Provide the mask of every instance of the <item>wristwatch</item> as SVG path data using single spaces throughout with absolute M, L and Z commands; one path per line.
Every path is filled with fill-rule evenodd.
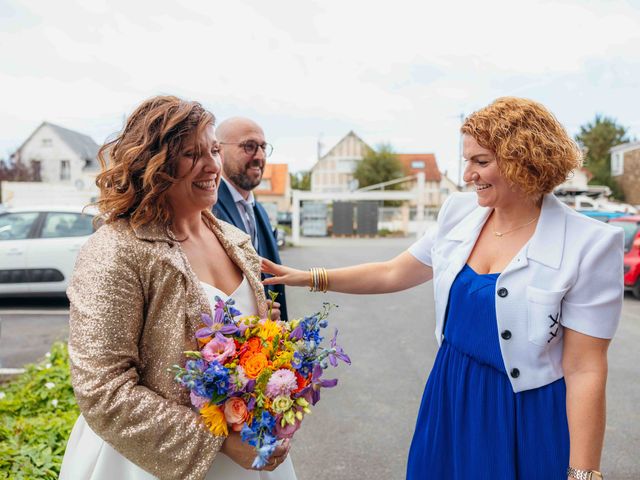
M 567 475 L 572 478 L 579 480 L 604 480 L 604 476 L 601 472 L 593 470 L 584 470 L 576 469 L 572 467 L 568 467 L 567 471 Z

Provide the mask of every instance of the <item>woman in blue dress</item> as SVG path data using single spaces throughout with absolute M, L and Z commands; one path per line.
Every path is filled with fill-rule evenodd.
M 605 425 L 605 389 L 607 373 L 607 349 L 619 321 L 623 296 L 623 231 L 591 219 L 564 206 L 551 192 L 582 164 L 580 151 L 554 116 L 540 104 L 526 99 L 503 97 L 469 116 L 462 127 L 466 182 L 473 185 L 475 192 L 452 194 L 442 206 L 436 226 L 402 254 L 392 260 L 329 270 L 319 268 L 306 272 L 263 261 L 263 271 L 275 275 L 263 283 L 309 286 L 313 289 L 360 294 L 386 293 L 407 289 L 433 279 L 436 323 L 435 335 L 440 347 L 425 389 L 408 458 L 407 479 L 439 479 L 546 480 L 603 478 L 599 472 Z

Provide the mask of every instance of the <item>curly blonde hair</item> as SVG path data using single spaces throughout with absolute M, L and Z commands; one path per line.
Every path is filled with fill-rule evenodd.
M 100 197 L 96 203 L 105 224 L 121 218 L 128 218 L 133 227 L 155 222 L 160 223 L 168 234 L 173 214 L 166 195 L 169 188 L 179 180 L 176 176 L 178 159 L 182 156 L 185 141 L 193 135 L 199 135 L 209 126 L 215 124 L 215 117 L 198 102 L 185 100 L 172 96 L 156 96 L 145 101 L 129 116 L 122 131 L 112 140 L 104 144 L 99 151 L 98 156 L 103 171 L 96 177 L 96 184 L 100 190 Z
M 471 114 L 465 121 L 461 128 L 461 133 L 470 135 L 483 147 L 490 150 L 495 154 L 500 172 L 512 184 L 520 188 L 526 195 L 534 197 L 552 192 L 554 188 L 564 182 L 572 170 L 579 168 L 582 164 L 582 154 L 576 143 L 571 139 L 561 124 L 543 105 L 528 99 L 512 97 L 500 97 L 489 105 Z

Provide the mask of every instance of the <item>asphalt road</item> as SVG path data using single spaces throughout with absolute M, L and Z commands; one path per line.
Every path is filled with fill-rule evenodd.
M 339 305 L 330 318 L 329 336 L 338 326 L 340 343 L 351 356 L 352 365 L 327 372 L 326 378 L 339 377 L 339 386 L 322 391 L 322 399 L 296 436 L 291 454 L 300 480 L 356 479 L 404 479 L 406 458 L 424 385 L 436 352 L 431 284 L 408 291 L 389 295 L 357 296 L 311 293 L 306 289 L 288 289 L 290 316 L 299 316 L 319 309 L 324 300 Z M 608 418 L 602 469 L 611 480 L 634 480 L 640 478 L 640 414 L 637 406 L 640 401 L 639 365 L 640 361 L 640 302 L 627 295 L 620 328 L 610 350 L 610 373 L 608 385 Z M 2 321 L 2 334 L 0 338 L 0 361 L 3 367 L 18 367 L 43 355 L 53 340 L 65 338 L 68 332 L 65 302 L 39 301 L 37 306 L 32 301 L 10 302 L 0 300 L 0 317 Z M 319 240 L 307 240 L 305 247 L 289 248 L 282 251 L 283 262 L 298 267 L 322 266 L 331 267 L 389 258 L 404 250 L 412 241 L 407 239 L 349 240 Z

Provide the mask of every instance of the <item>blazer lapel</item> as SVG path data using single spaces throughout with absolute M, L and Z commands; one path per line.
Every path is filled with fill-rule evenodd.
M 555 269 L 559 268 L 563 257 L 566 223 L 566 217 L 565 206 L 552 194 L 548 194 L 544 197 L 539 221 L 527 251 L 527 257 L 530 259 Z
M 218 200 L 216 207 L 222 209 L 231 220 L 233 225 L 240 229 L 246 233 L 246 228 L 239 211 L 234 201 L 230 191 L 225 182 L 221 180 L 219 187 Z
M 478 207 L 470 213 L 452 229 L 448 232 L 445 239 L 460 242 L 453 252 L 450 258 L 451 260 L 449 267 L 455 275 L 462 269 L 468 258 L 488 217 L 491 212 L 491 208 L 482 207 Z

